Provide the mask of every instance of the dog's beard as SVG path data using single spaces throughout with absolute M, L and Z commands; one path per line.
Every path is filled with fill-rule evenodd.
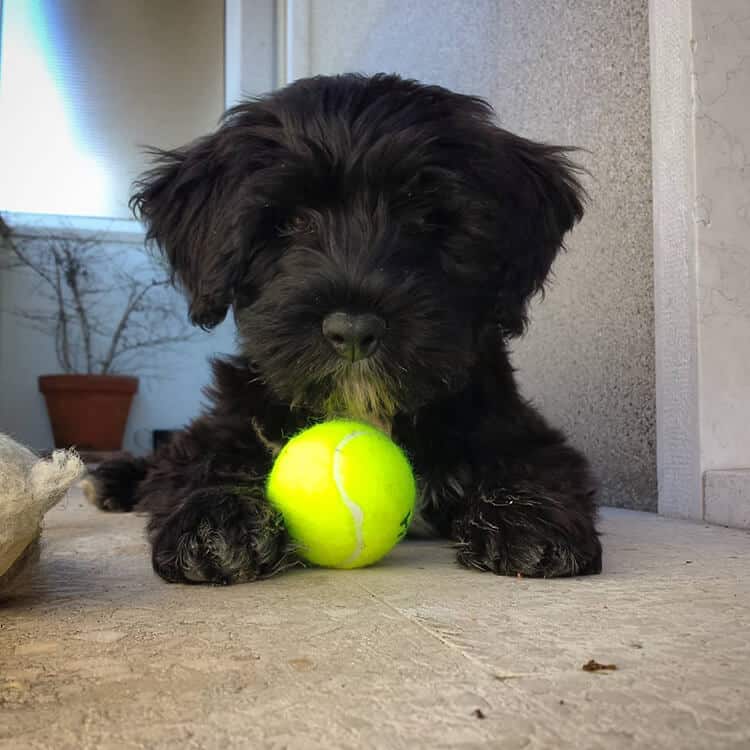
M 390 380 L 372 359 L 354 363 L 343 363 L 327 376 L 323 385 L 315 389 L 316 395 L 312 397 L 314 404 L 326 419 L 347 418 L 367 422 L 390 435 L 393 418 L 400 407 Z M 293 406 L 310 406 L 311 395 L 309 392 L 294 400 Z
M 310 324 L 318 318 L 300 304 L 286 303 L 285 308 L 300 308 L 295 318 L 279 320 L 277 295 L 269 295 L 269 301 L 239 311 L 237 317 L 243 352 L 254 365 L 260 377 L 280 400 L 293 409 L 307 413 L 309 420 L 350 418 L 370 423 L 390 435 L 392 422 L 398 414 L 412 414 L 438 396 L 456 391 L 463 386 L 474 363 L 471 330 L 446 312 L 430 307 L 431 296 L 416 299 L 423 307 L 394 310 L 393 316 L 407 321 L 398 326 L 399 336 L 383 343 L 373 356 L 354 362 L 337 357 L 323 338 Z

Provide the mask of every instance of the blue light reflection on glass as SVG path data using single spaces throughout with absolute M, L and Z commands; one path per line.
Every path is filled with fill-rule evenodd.
M 86 130 L 76 126 L 75 78 L 71 75 L 70 64 L 76 59 L 69 54 L 77 29 L 67 28 L 75 14 L 65 14 L 59 0 L 5 0 L 2 4 L 2 56 L 0 70 L 0 210 L 95 216 L 111 215 L 112 200 L 110 179 L 105 165 L 82 135 Z

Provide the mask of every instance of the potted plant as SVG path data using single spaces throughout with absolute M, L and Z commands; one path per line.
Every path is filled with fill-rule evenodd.
M 0 234 L 3 240 L 0 255 L 0 269 L 30 274 L 35 282 L 29 305 L 18 306 L 8 311 L 35 329 L 53 337 L 60 373 L 39 375 L 39 388 L 45 398 L 56 448 L 74 446 L 81 450 L 110 451 L 120 450 L 131 403 L 139 383 L 136 372 L 149 370 L 144 355 L 189 339 L 194 335 L 186 320 L 178 314 L 167 269 L 142 246 L 125 246 L 108 242 L 97 236 L 69 231 L 16 233 L 0 220 Z

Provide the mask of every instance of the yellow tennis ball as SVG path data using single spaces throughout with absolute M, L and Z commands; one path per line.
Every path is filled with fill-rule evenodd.
M 380 431 L 366 424 L 347 420 L 337 420 L 319 424 L 300 433 L 288 442 L 277 457 L 267 482 L 267 499 L 281 512 L 291 537 L 298 543 L 300 556 L 316 565 L 337 568 L 356 568 L 372 564 L 388 553 L 405 534 L 413 513 L 415 497 L 415 482 L 409 462 L 399 447 Z

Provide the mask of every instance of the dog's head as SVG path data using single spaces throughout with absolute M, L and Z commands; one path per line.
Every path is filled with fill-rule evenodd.
M 190 317 L 206 329 L 220 323 L 232 306 L 245 352 L 278 397 L 328 415 L 340 413 L 386 421 L 398 411 L 410 411 L 464 384 L 482 348 L 523 332 L 529 298 L 541 288 L 565 234 L 582 215 L 582 189 L 563 148 L 533 143 L 495 127 L 490 107 L 481 100 L 388 75 L 369 77 L 347 75 L 301 80 L 274 94 L 231 108 L 217 131 L 179 150 L 157 152 L 155 167 L 140 180 L 132 204 L 167 257 L 190 302 Z

